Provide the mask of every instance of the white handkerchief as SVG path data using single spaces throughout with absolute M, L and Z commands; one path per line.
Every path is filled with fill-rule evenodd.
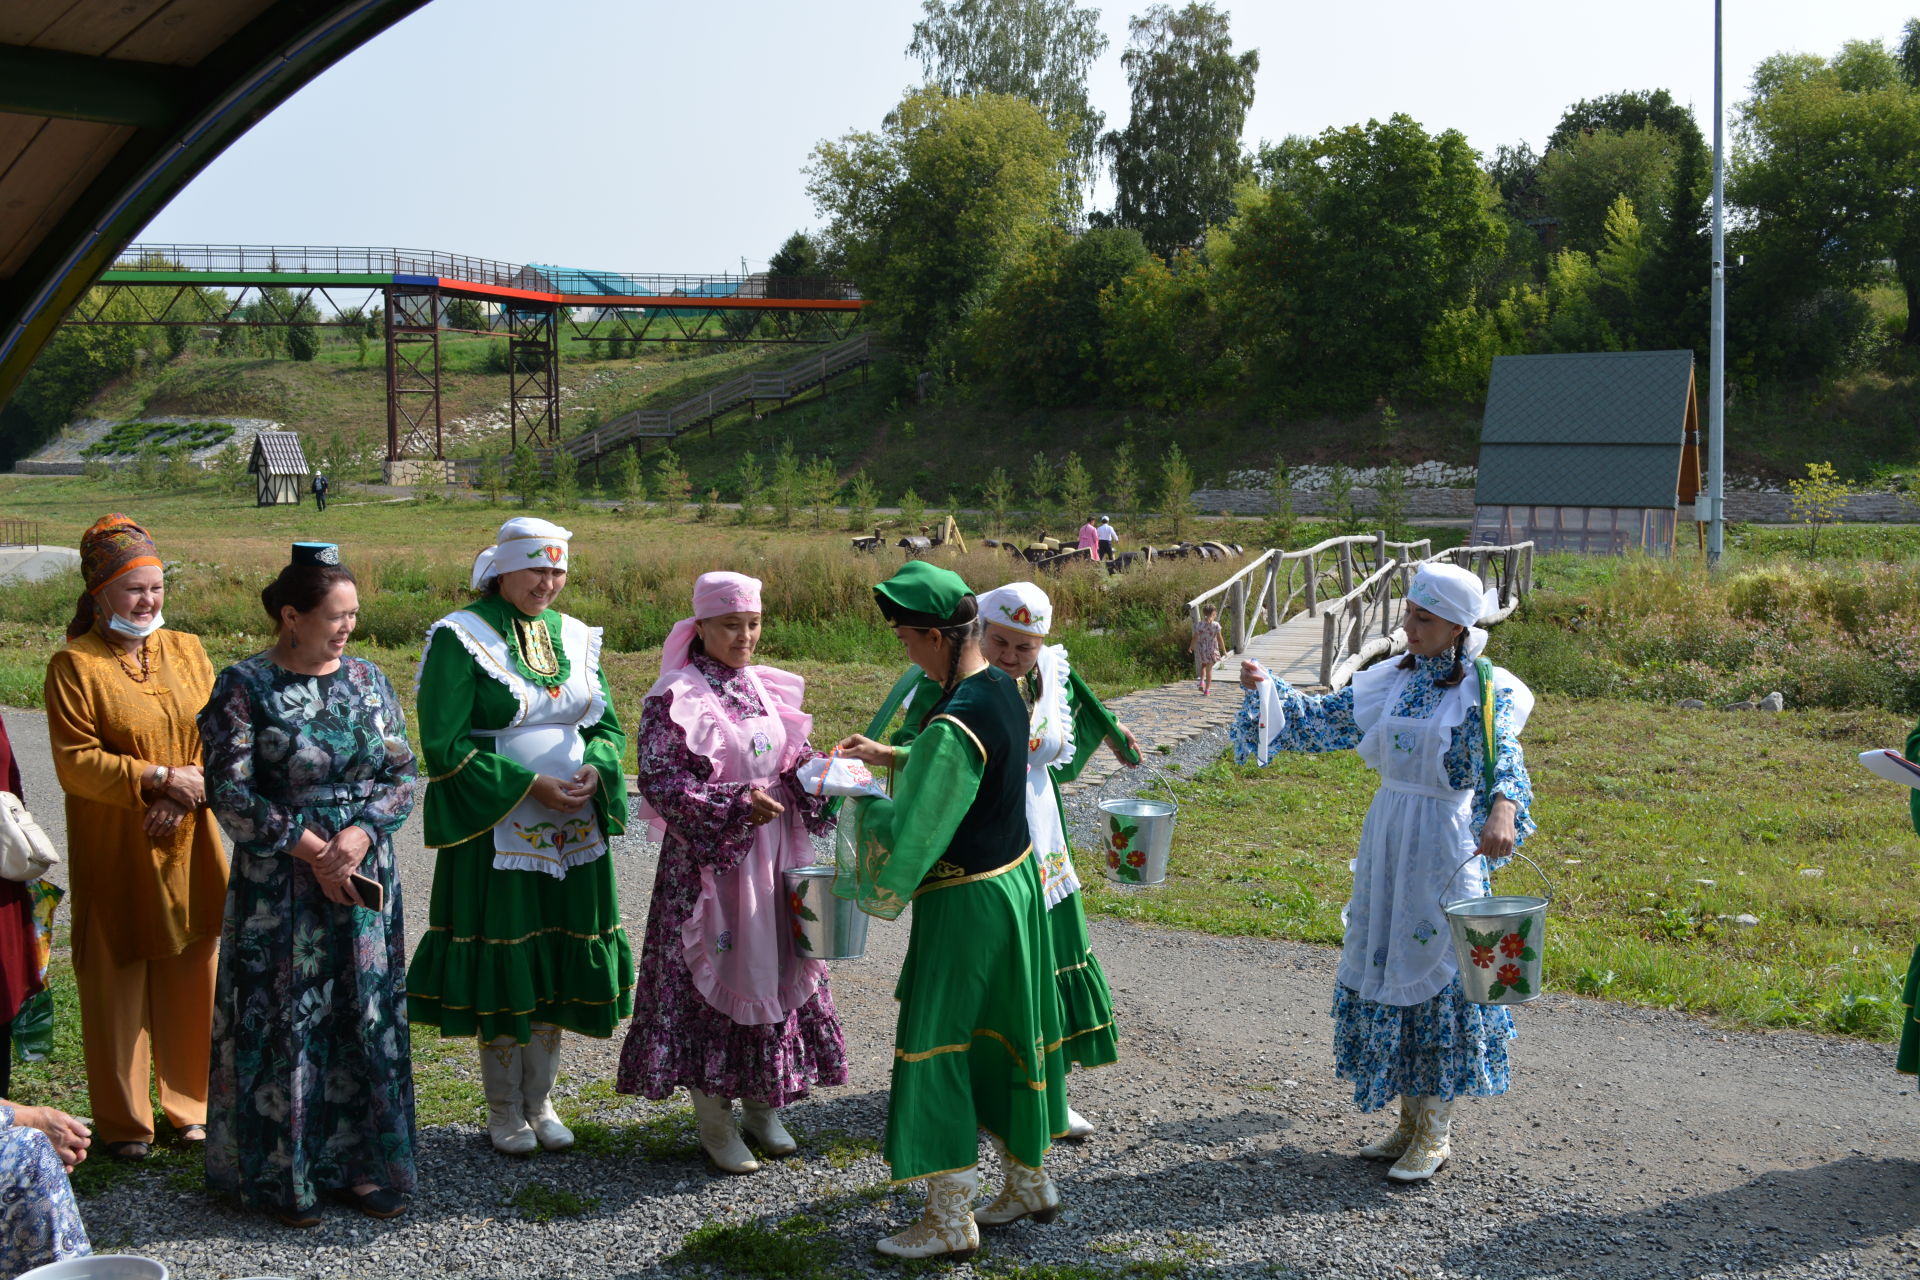
M 836 756 L 821 756 L 808 761 L 796 770 L 797 779 L 808 795 L 848 797 L 863 796 L 886 797 L 887 791 L 862 762 L 851 758 Z

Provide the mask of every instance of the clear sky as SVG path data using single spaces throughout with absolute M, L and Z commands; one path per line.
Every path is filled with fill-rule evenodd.
M 919 0 L 723 0 L 705 5 L 638 0 L 436 0 L 336 66 L 255 127 L 164 210 L 139 238 L 148 242 L 401 246 L 579 267 L 680 272 L 758 270 L 788 233 L 817 224 L 800 172 L 817 141 L 873 127 L 921 73 L 905 53 Z M 1524 139 L 1538 149 L 1568 103 L 1616 91 L 1667 88 L 1712 136 L 1712 0 L 1619 0 L 1598 8 L 1500 0 L 1375 0 L 1371 3 L 1229 1 L 1236 49 L 1257 48 L 1262 58 L 1246 143 L 1406 112 L 1431 130 L 1458 127 L 1481 152 Z M 1831 54 L 1850 38 L 1895 41 L 1920 0 L 1726 0 L 1726 101 L 1738 101 L 1759 58 L 1787 50 Z M 1111 45 L 1091 76 L 1092 97 L 1112 128 L 1125 124 L 1128 90 L 1120 61 L 1130 16 L 1147 6 L 1139 0 L 1101 10 Z

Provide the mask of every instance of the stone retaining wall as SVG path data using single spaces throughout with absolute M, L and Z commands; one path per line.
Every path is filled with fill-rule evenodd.
M 1920 522 L 1920 503 L 1897 493 L 1862 493 L 1849 496 L 1839 518 L 1847 522 Z M 1407 489 L 1403 496 L 1403 513 L 1410 518 L 1471 518 L 1474 512 L 1473 489 Z M 1789 512 L 1790 495 L 1750 491 L 1737 491 L 1726 494 L 1726 519 L 1737 522 L 1797 523 Z M 1265 515 L 1272 509 L 1268 493 L 1258 490 L 1204 489 L 1194 492 L 1195 507 L 1203 514 Z M 1291 492 L 1295 514 L 1306 516 L 1329 514 L 1329 499 L 1325 491 L 1296 489 Z M 1355 487 L 1351 494 L 1356 511 L 1370 514 L 1378 509 L 1378 491 L 1367 487 Z M 1691 520 L 1691 508 L 1681 508 L 1681 519 Z

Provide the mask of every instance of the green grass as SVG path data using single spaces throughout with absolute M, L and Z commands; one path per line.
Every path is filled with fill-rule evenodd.
M 818 1217 L 794 1215 L 770 1227 L 757 1222 L 708 1222 L 686 1235 L 677 1251 L 664 1260 L 667 1264 L 686 1263 L 720 1267 L 726 1276 L 764 1277 L 773 1280 L 825 1280 L 839 1271 L 834 1266 L 840 1249 L 826 1234 L 826 1223 Z
M 558 1219 L 583 1217 L 597 1210 L 602 1202 L 602 1197 L 584 1196 L 535 1181 L 518 1186 L 505 1197 L 503 1204 L 516 1210 L 523 1220 L 545 1223 Z
M 653 1114 L 637 1122 L 620 1124 L 595 1120 L 580 1120 L 572 1123 L 575 1139 L 574 1151 L 588 1158 L 668 1160 L 693 1160 L 702 1156 L 692 1107 L 681 1105 Z
M 1543 699 L 1524 735 L 1539 831 L 1524 847 L 1553 881 L 1556 901 L 1548 918 L 1547 986 L 1715 1016 L 1737 1025 L 1791 1027 L 1885 1040 L 1898 1035 L 1900 990 L 1915 935 L 1909 895 L 1914 843 L 1904 792 L 1869 775 L 1853 759 L 1861 749 L 1903 743 L 1909 723 L 1884 712 L 1789 711 L 1783 714 L 1686 712 L 1636 703 Z M 1281 755 L 1265 770 L 1221 761 L 1174 785 L 1182 804 L 1168 882 L 1155 890 L 1122 889 L 1095 877 L 1086 891 L 1090 913 L 1224 935 L 1280 938 L 1337 946 L 1351 859 L 1375 779 L 1351 751 L 1321 756 Z M 1517 860 L 1495 883 L 1529 893 L 1538 882 Z M 1742 913 L 1759 918 L 1756 927 L 1733 922 Z

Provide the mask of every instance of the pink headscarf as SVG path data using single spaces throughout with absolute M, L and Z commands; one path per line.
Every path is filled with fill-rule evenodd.
M 696 621 L 734 612 L 762 612 L 762 583 L 759 579 L 728 571 L 701 574 L 694 583 L 692 616 L 676 623 L 665 640 L 660 671 L 663 676 L 689 663 Z

